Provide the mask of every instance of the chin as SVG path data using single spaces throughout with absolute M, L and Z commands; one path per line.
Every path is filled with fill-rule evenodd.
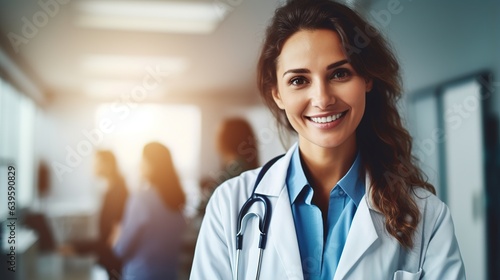
M 318 141 L 316 144 L 321 147 L 331 149 L 342 147 L 347 145 L 349 141 L 349 137 L 346 138 L 342 137 L 329 137 L 329 138 Z

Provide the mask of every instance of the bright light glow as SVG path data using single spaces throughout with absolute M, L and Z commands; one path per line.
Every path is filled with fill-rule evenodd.
M 209 2 L 204 3 L 200 2 L 146 1 L 82 1 L 78 3 L 78 8 L 83 14 L 77 18 L 76 23 L 81 26 L 95 28 L 115 29 L 158 32 L 191 33 L 209 33 L 213 32 L 221 21 L 225 18 L 229 11 L 229 5 L 219 5 Z
M 119 96 L 123 94 L 129 94 L 130 92 L 136 84 L 132 81 L 120 80 L 107 80 L 103 81 L 94 81 L 86 83 L 84 87 L 84 91 L 87 95 L 95 97 L 100 97 L 107 96 L 105 97 L 114 96 Z
M 159 68 L 163 72 L 168 72 L 169 75 L 181 73 L 187 69 L 188 63 L 186 59 L 177 57 L 155 56 L 131 56 L 109 55 L 87 55 L 81 62 L 81 68 L 89 75 L 102 77 L 111 76 L 125 78 L 142 78 L 146 73 L 148 67 Z
M 198 175 L 201 140 L 201 111 L 197 106 L 187 105 L 171 105 L 141 104 L 136 107 L 130 107 L 126 104 L 119 104 L 107 103 L 99 106 L 95 115 L 96 127 L 104 120 L 108 120 L 112 125 L 112 132 L 106 133 L 101 144 L 98 148 L 111 150 L 115 153 L 122 173 L 131 189 L 137 189 L 140 185 L 140 166 L 143 148 L 148 142 L 158 141 L 170 149 L 176 169 L 180 177 L 188 198 L 188 208 L 194 211 L 198 196 Z
M 125 104 L 106 103 L 99 106 L 95 114 L 97 126 L 104 118 L 112 122 L 113 132 L 105 135 L 101 148 L 112 149 L 120 160 L 124 173 L 138 175 L 142 150 L 145 144 L 152 141 L 159 141 L 170 149 L 179 173 L 194 177 L 198 172 L 198 168 L 201 127 L 201 113 L 198 107 L 190 105 L 160 105 L 148 103 L 142 104 L 136 107 L 129 107 Z

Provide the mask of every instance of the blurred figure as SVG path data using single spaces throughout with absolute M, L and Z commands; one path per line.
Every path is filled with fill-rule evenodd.
M 239 168 L 228 170 L 232 176 L 231 178 L 237 176 L 242 172 L 248 170 L 253 169 L 258 167 L 258 155 L 256 139 L 252 127 L 245 119 L 236 117 L 234 118 L 230 118 L 223 121 L 219 128 L 217 139 L 217 148 L 223 160 L 223 167 L 226 168 L 237 163 Z
M 119 258 L 113 253 L 111 241 L 114 229 L 118 226 L 122 218 L 128 193 L 124 180 L 118 169 L 116 159 L 113 153 L 107 150 L 96 151 L 94 170 L 97 177 L 104 178 L 107 187 L 99 216 L 99 232 L 97 240 L 79 241 L 74 242 L 61 246 L 59 251 L 65 255 L 78 254 L 96 254 L 98 258 L 98 264 L 105 268 L 110 279 L 115 279 L 121 270 L 122 264 Z
M 38 163 L 37 178 L 37 192 L 38 198 L 35 204 L 35 207 L 31 207 L 24 218 L 24 224 L 28 227 L 36 231 L 38 238 L 38 249 L 42 252 L 51 252 L 56 248 L 53 233 L 49 225 L 47 218 L 43 212 L 42 204 L 50 190 L 50 169 L 46 161 L 42 160 Z
M 224 120 L 219 126 L 216 137 L 216 148 L 219 153 L 222 163 L 219 170 L 210 174 L 210 176 L 203 178 L 200 183 L 201 191 L 201 198 L 197 213 L 190 222 L 188 231 L 185 237 L 183 250 L 184 254 L 182 268 L 183 273 L 188 278 L 194 256 L 195 247 L 198 234 L 208 201 L 216 187 L 225 181 L 239 175 L 243 172 L 249 170 L 259 167 L 257 141 L 253 130 L 249 122 L 242 118 L 238 117 L 233 117 Z
M 220 124 L 217 135 L 216 147 L 222 160 L 222 164 L 218 173 L 213 173 L 210 177 L 202 179 L 201 183 L 202 195 L 202 202 L 199 209 L 203 212 L 207 202 L 216 187 L 225 181 L 239 175 L 243 172 L 249 170 L 259 167 L 258 152 L 256 137 L 250 124 L 244 118 L 234 117 L 225 120 Z
M 121 279 L 125 280 L 132 279 L 137 280 L 178 279 L 179 256 L 182 245 L 181 241 L 186 225 L 183 215 L 186 198 L 175 170 L 170 151 L 160 143 L 154 142 L 147 144 L 144 148 L 141 169 L 144 185 L 138 192 L 132 195 L 127 203 L 126 210 L 121 229 L 114 250 L 124 263 Z

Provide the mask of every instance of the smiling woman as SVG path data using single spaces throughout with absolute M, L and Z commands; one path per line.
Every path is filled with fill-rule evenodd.
M 372 82 L 358 75 L 354 68 L 348 62 L 341 46 L 340 38 L 335 32 L 328 30 L 304 30 L 296 33 L 289 38 L 284 45 L 277 64 L 277 87 L 272 90 L 274 100 L 280 109 L 284 110 L 290 123 L 299 136 L 302 151 L 308 155 L 316 145 L 323 148 L 336 148 L 354 155 L 356 146 L 355 131 L 361 120 L 365 109 L 365 95 L 371 88 Z
M 411 138 L 402 124 L 396 105 L 401 89 L 398 63 L 387 44 L 378 32 L 357 14 L 346 6 L 327 0 L 293 0 L 277 10 L 267 31 L 258 66 L 258 85 L 262 96 L 280 124 L 298 135 L 298 142 L 282 157 L 265 165 L 262 169 L 247 172 L 222 184 L 214 193 L 209 203 L 199 236 L 191 279 L 256 279 L 270 279 L 465 279 L 465 274 L 448 207 L 436 197 L 434 187 L 426 181 L 411 154 Z M 266 207 L 249 207 L 254 200 L 261 200 Z M 363 29 L 371 32 L 362 35 L 370 40 L 358 41 Z M 269 236 L 267 248 L 262 240 Z

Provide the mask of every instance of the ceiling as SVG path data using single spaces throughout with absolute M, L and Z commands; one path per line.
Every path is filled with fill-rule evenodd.
M 198 0 L 194 2 L 207 2 L 214 10 L 218 9 L 220 22 L 212 33 L 204 34 L 189 34 L 150 30 L 150 31 L 96 28 L 78 25 L 77 21 L 85 12 L 81 7 L 86 0 L 15 0 L 0 0 L 0 27 L 2 35 L 3 48 L 30 76 L 48 97 L 59 99 L 82 99 L 109 100 L 128 93 L 154 71 L 160 72 L 161 80 L 158 87 L 151 91 L 151 96 L 162 98 L 185 96 L 198 97 L 225 94 L 237 97 L 247 95 L 255 91 L 255 67 L 259 49 L 265 28 L 274 10 L 282 0 Z M 168 2 L 168 0 L 128 1 L 136 3 Z M 52 3 L 49 14 L 40 3 Z M 101 2 L 115 2 L 111 0 L 102 0 Z

